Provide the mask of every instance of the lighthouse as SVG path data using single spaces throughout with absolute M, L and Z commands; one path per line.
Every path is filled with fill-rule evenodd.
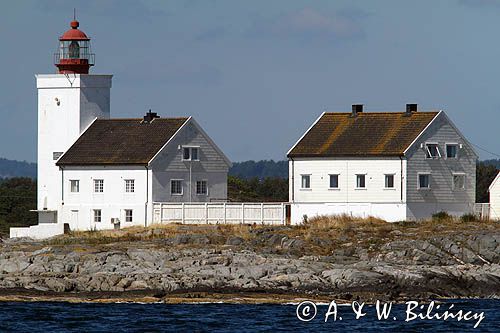
M 54 55 L 54 64 L 56 68 L 56 74 L 36 74 L 36 81 L 38 93 L 38 192 L 37 209 L 39 213 L 39 223 L 58 222 L 58 215 L 64 204 L 63 197 L 64 187 L 61 180 L 61 170 L 56 164 L 58 160 L 90 125 L 97 119 L 108 119 L 110 115 L 110 92 L 112 80 L 112 75 L 90 74 L 90 69 L 94 64 L 95 57 L 91 50 L 90 39 L 80 28 L 80 23 L 75 19 L 70 24 L 70 28 L 60 37 L 57 51 Z

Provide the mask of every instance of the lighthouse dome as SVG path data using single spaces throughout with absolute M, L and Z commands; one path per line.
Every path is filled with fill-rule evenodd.
M 90 38 L 82 31 L 78 29 L 79 25 L 79 21 L 73 20 L 70 24 L 71 28 L 62 35 L 59 39 L 60 41 L 75 40 L 90 40 Z

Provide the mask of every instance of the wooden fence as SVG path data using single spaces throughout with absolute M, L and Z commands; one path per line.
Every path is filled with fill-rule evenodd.
M 488 203 L 475 203 L 474 206 L 474 215 L 476 215 L 479 219 L 484 220 L 489 220 L 490 212 L 490 204 Z
M 169 223 L 198 224 L 257 224 L 280 225 L 285 224 L 286 218 L 286 205 L 283 203 L 218 203 L 214 202 L 206 203 L 162 203 L 158 202 L 153 204 L 153 223 Z

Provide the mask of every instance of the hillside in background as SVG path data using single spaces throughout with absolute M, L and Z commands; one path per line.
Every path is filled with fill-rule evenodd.
M 488 160 L 480 161 L 486 165 L 490 165 L 496 167 L 496 169 L 500 169 L 500 159 L 492 159 Z
M 36 178 L 37 174 L 37 168 L 36 163 L 30 163 L 25 161 L 21 161 L 9 160 L 4 158 L 0 158 L 0 178 L 25 177 Z
M 260 179 L 271 178 L 288 178 L 288 162 L 284 160 L 283 161 L 265 160 L 257 161 L 249 160 L 251 161 L 234 162 L 232 167 L 229 172 L 229 175 L 243 179 L 249 179 L 256 178 Z M 32 163 L 24 161 L 9 160 L 4 158 L 0 158 L 0 178 L 25 177 L 36 178 L 37 170 L 36 163 Z M 492 159 L 481 161 L 481 163 L 486 166 L 493 166 L 497 169 L 500 169 L 500 159 Z
M 259 178 L 257 179 L 272 178 L 288 178 L 288 161 L 283 161 L 265 160 L 257 161 L 249 160 L 251 161 L 234 162 L 232 167 L 229 172 L 229 175 L 244 179 Z

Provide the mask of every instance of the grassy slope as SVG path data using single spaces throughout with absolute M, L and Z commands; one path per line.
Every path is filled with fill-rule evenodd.
M 439 236 L 450 237 L 456 236 L 465 237 L 486 232 L 496 233 L 500 232 L 500 223 L 491 221 L 478 221 L 464 222 L 450 218 L 417 222 L 387 223 L 376 218 L 356 219 L 345 216 L 330 217 L 324 216 L 311 219 L 307 224 L 299 226 L 226 225 L 181 225 L 177 224 L 155 225 L 147 228 L 141 227 L 133 227 L 120 230 L 77 232 L 59 237 L 46 241 L 47 245 L 58 246 L 70 245 L 84 248 L 99 245 L 108 245 L 112 247 L 130 246 L 135 242 L 149 242 L 163 246 L 162 240 L 177 238 L 185 235 L 202 237 L 203 242 L 179 242 L 176 247 L 224 247 L 230 238 L 238 238 L 243 248 L 257 252 L 264 250 L 269 252 L 269 246 L 274 247 L 273 253 L 302 255 L 306 253 L 310 255 L 328 255 L 339 249 L 353 247 L 366 249 L 368 253 L 376 253 L 380 246 L 394 240 L 421 239 L 428 239 Z M 278 245 L 283 236 L 301 241 L 300 252 L 283 249 Z

